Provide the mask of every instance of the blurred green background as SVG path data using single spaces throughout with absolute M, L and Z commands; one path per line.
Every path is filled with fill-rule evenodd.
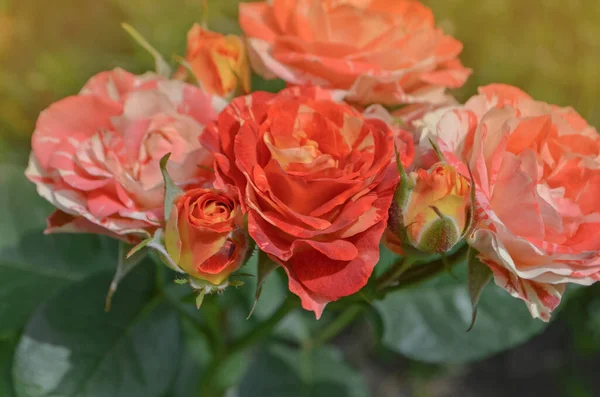
M 202 0 L 54 0 L 0 0 L 0 163 L 11 162 L 25 163 L 31 134 L 38 114 L 51 103 L 65 96 L 76 93 L 87 79 L 97 72 L 119 66 L 134 72 L 142 72 L 153 68 L 153 59 L 135 44 L 119 26 L 122 21 L 134 26 L 167 58 L 174 54 L 184 55 L 187 29 L 201 18 Z M 433 9 L 439 25 L 464 43 L 463 63 L 475 70 L 466 86 L 455 93 L 462 100 L 475 93 L 477 86 L 494 82 L 503 82 L 519 86 L 538 99 L 575 108 L 594 126 L 600 127 L 600 76 L 600 8 L 596 0 L 426 0 Z M 600 395 L 596 378 L 600 363 L 600 289 L 594 288 L 577 291 L 545 333 L 526 345 L 477 364 L 462 367 L 425 365 L 379 351 L 374 358 L 367 334 L 372 331 L 364 324 L 357 324 L 337 341 L 351 363 L 367 376 L 376 396 L 440 397 L 445 396 L 555 396 L 584 397 Z M 209 0 L 208 26 L 221 32 L 239 32 L 236 21 L 237 0 Z
M 57 0 L 53 1 L 29 0 L 0 0 L 0 131 L 2 152 L 10 151 L 28 140 L 39 112 L 55 100 L 77 92 L 84 82 L 94 73 L 117 66 L 139 72 L 152 68 L 152 59 L 129 39 L 119 26 L 122 21 L 132 24 L 166 56 L 185 53 L 186 33 L 192 23 L 201 20 L 201 0 Z M 463 62 L 476 71 L 466 86 L 457 93 L 462 100 L 475 92 L 477 86 L 493 82 L 503 82 L 520 86 L 537 98 L 556 104 L 573 106 L 593 125 L 600 126 L 600 106 L 597 100 L 600 83 L 598 68 L 600 64 L 600 9 L 596 0 L 425 0 L 434 11 L 439 25 L 464 43 Z M 239 31 L 236 22 L 237 0 L 209 0 L 208 27 L 225 32 Z

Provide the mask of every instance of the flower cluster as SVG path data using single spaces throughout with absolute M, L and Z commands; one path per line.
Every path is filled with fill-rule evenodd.
M 573 110 L 536 101 L 516 87 L 498 84 L 485 86 L 462 106 L 447 90 L 462 86 L 471 72 L 458 59 L 463 45 L 436 27 L 431 10 L 415 0 L 393 0 L 276 0 L 240 4 L 240 24 L 245 36 L 223 35 L 196 24 L 189 32 L 186 59 L 174 74 L 152 73 L 137 76 L 119 68 L 92 76 L 79 93 L 51 105 L 38 117 L 27 176 L 37 186 L 38 192 L 58 209 L 48 218 L 48 232 L 81 232 L 106 234 L 130 244 L 156 249 L 167 265 L 184 276 L 200 294 L 222 291 L 233 282 L 229 279 L 251 256 L 255 247 L 287 273 L 289 290 L 300 298 L 303 307 L 320 317 L 327 303 L 356 293 L 366 286 L 379 260 L 381 243 L 398 254 L 440 257 L 456 250 L 475 250 L 474 258 L 489 269 L 497 285 L 526 303 L 532 315 L 548 322 L 568 283 L 589 285 L 600 279 L 600 135 Z M 288 86 L 277 93 L 250 90 L 251 71 L 267 79 L 281 78 Z

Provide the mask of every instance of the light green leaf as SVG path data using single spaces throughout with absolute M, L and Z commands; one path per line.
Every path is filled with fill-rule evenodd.
M 110 311 L 112 299 L 117 289 L 119 284 L 124 277 L 143 260 L 147 253 L 139 247 L 142 245 L 144 246 L 152 239 L 150 238 L 145 240 L 129 251 L 127 248 L 128 246 L 123 242 L 119 242 L 119 251 L 117 268 L 109 287 L 105 302 L 105 310 Z
M 123 282 L 110 313 L 105 313 L 103 309 L 106 286 L 112 278 L 109 273 L 92 277 L 67 288 L 38 308 L 28 323 L 16 351 L 13 370 L 13 376 L 17 397 L 136 397 L 163 397 L 175 375 L 181 355 L 180 329 L 176 314 L 160 295 L 154 295 L 155 266 L 150 263 L 133 271 Z
M 428 138 L 428 140 L 440 162 L 446 162 L 446 160 L 442 152 L 437 144 L 432 138 Z
M 0 336 L 13 333 L 23 327 L 28 317 L 38 304 L 64 286 L 82 279 L 95 272 L 115 266 L 117 261 L 116 242 L 101 236 L 59 234 L 43 235 L 45 220 L 51 209 L 37 194 L 34 185 L 25 180 L 22 169 L 12 166 L 1 166 L 0 171 L 0 182 L 3 192 L 0 196 L 0 284 Z
M 478 304 L 482 293 L 485 287 L 488 285 L 492 278 L 493 274 L 489 267 L 477 259 L 477 251 L 470 247 L 469 248 L 467 267 L 467 277 L 469 295 L 471 300 L 472 308 L 472 320 L 468 330 L 471 330 L 475 324 L 477 313 Z
M 248 397 L 278 396 L 295 397 L 318 397 L 322 396 L 333 397 L 365 397 L 370 395 L 365 382 L 362 377 L 344 362 L 343 357 L 339 351 L 330 347 L 324 347 L 301 351 L 278 345 L 270 345 L 263 348 L 256 353 L 255 358 L 244 378 L 239 388 L 239 397 Z
M 136 245 L 130 248 L 128 252 L 126 254 L 124 258 L 124 259 L 128 259 L 139 253 L 141 251 L 151 242 L 153 241 L 153 237 L 150 237 L 145 239 Z
M 167 163 L 170 157 L 171 153 L 168 153 L 160 159 L 160 167 L 164 182 L 165 193 L 164 212 L 164 217 L 166 222 L 169 218 L 170 214 L 175 198 L 183 192 L 173 181 L 170 177 L 167 171 Z
M 159 52 L 132 26 L 126 23 L 122 23 L 122 27 L 134 40 L 154 57 L 155 63 L 156 73 L 166 78 L 170 78 L 172 74 L 171 66 L 167 63 Z
M 195 300 L 196 308 L 199 310 L 201 308 L 205 295 L 205 290 L 203 289 L 198 292 L 198 293 Z
M 413 181 L 409 178 L 403 165 L 397 147 L 395 147 L 395 157 L 397 168 L 398 174 L 400 177 L 400 181 L 398 185 L 394 194 L 394 199 L 395 203 L 398 207 L 398 211 L 402 211 L 410 195 L 410 194 L 414 187 Z M 399 219 L 394 220 L 399 222 Z
M 257 255 L 258 256 L 257 263 L 257 280 L 255 296 L 254 302 L 251 310 L 248 316 L 248 318 L 251 316 L 255 309 L 262 290 L 263 285 L 267 277 L 279 266 L 276 262 L 269 258 L 267 254 L 260 250 L 258 250 Z
M 431 281 L 408 288 L 389 293 L 383 301 L 376 302 L 375 306 L 381 316 L 384 327 L 383 344 L 395 351 L 413 359 L 430 362 L 450 362 L 455 363 L 477 360 L 520 344 L 537 334 L 546 327 L 546 323 L 532 318 L 522 301 L 514 298 L 497 286 L 485 290 L 479 302 L 477 324 L 470 332 L 466 332 L 472 319 L 472 308 L 466 281 L 467 267 L 463 264 L 455 269 L 456 279 L 444 272 Z

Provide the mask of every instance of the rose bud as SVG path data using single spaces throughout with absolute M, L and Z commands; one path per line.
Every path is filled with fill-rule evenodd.
M 226 97 L 235 95 L 238 89 L 247 94 L 250 90 L 250 71 L 243 41 L 238 35 L 225 35 L 205 29 L 196 23 L 187 34 L 187 51 L 185 59 L 194 76 L 205 92 L 215 95 Z M 182 67 L 176 73 L 176 78 L 184 78 L 188 75 L 186 69 Z
M 225 283 L 231 273 L 235 271 L 242 265 L 248 250 L 248 242 L 245 230 L 241 227 L 243 220 L 238 202 L 227 195 L 210 189 L 197 188 L 186 192 L 176 197 L 165 229 L 165 248 L 173 263 L 195 279 L 206 281 L 217 286 Z
M 461 240 L 469 225 L 470 197 L 471 190 L 469 180 L 457 172 L 455 168 L 444 163 L 436 163 L 428 170 L 421 169 L 408 175 L 408 183 L 399 185 L 399 189 L 405 188 L 404 192 L 396 195 L 396 200 L 391 209 L 390 225 L 392 230 L 410 245 L 425 253 L 445 253 Z

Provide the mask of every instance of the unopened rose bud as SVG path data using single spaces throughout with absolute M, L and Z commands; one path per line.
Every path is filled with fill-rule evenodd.
M 250 71 L 244 44 L 241 38 L 236 35 L 224 35 L 220 33 L 211 31 L 195 24 L 188 33 L 187 40 L 187 51 L 185 59 L 196 79 L 205 91 L 211 94 L 227 97 L 235 94 L 237 90 L 247 94 L 250 90 Z M 175 77 L 179 78 L 187 76 L 186 70 L 182 67 L 177 72 Z
M 391 210 L 390 229 L 402 238 L 407 243 L 423 252 L 430 253 L 442 253 L 449 250 L 462 239 L 464 233 L 468 226 L 470 206 L 470 184 L 468 179 L 458 173 L 455 168 L 444 163 L 436 163 L 428 170 L 422 169 L 407 175 L 409 189 L 402 192 L 402 203 L 395 203 Z
M 248 240 L 245 232 L 240 226 L 243 220 L 239 206 L 236 200 L 222 193 L 209 189 L 197 188 L 182 194 L 175 199 L 171 213 L 167 222 L 165 233 L 165 248 L 173 263 L 195 279 L 206 281 L 214 285 L 219 285 L 225 282 L 231 273 L 235 271 L 242 265 L 248 250 Z

